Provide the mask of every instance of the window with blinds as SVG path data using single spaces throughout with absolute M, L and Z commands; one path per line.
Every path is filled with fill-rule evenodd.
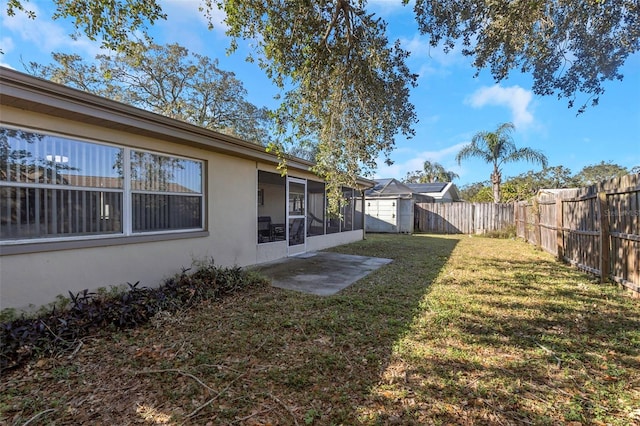
M 156 232 L 203 228 L 203 162 L 98 143 L 0 126 L 0 241 L 13 241 L 115 234 L 129 235 L 133 233 Z
M 202 224 L 202 163 L 197 161 L 178 158 L 146 152 L 131 150 L 130 159 L 132 203 L 132 232 L 145 232 L 165 230 L 200 228 Z

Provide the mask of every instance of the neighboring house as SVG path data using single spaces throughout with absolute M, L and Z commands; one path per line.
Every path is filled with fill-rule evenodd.
M 395 233 L 412 233 L 414 229 L 414 206 L 416 202 L 434 202 L 433 197 L 418 193 L 413 190 L 407 185 L 402 183 L 395 179 L 378 179 L 374 187 L 365 192 L 366 216 L 366 232 Z
M 363 239 L 364 233 L 364 189 L 373 186 L 373 180 L 357 179 L 358 188 L 343 188 L 346 202 L 338 219 L 326 213 L 325 183 L 311 172 L 311 162 L 294 158 L 287 159 L 288 175 L 283 177 L 277 167 L 279 159 L 258 145 L 11 70 L 0 68 L 0 289 L 0 308 L 46 304 L 60 294 L 131 282 L 152 287 L 196 261 L 211 260 L 221 266 L 250 265 Z
M 452 182 L 433 182 L 429 183 L 418 183 L 404 184 L 413 191 L 417 193 L 431 197 L 438 203 L 445 202 L 456 202 L 461 201 L 459 195 L 457 188 Z

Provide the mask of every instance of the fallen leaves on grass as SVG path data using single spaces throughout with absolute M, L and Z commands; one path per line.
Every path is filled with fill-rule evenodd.
M 323 425 L 328 424 L 400 425 L 465 424 L 598 424 L 627 425 L 640 419 L 640 308 L 637 301 L 625 297 L 613 286 L 595 285 L 589 277 L 520 242 L 472 238 L 423 236 L 373 236 L 364 241 L 335 249 L 345 253 L 395 258 L 393 262 L 332 297 L 320 297 L 270 288 L 252 288 L 215 303 L 203 302 L 190 311 L 158 315 L 144 327 L 86 339 L 73 357 L 61 356 L 37 360 L 3 377 L 0 386 L 0 421 L 9 424 L 40 423 L 73 424 Z

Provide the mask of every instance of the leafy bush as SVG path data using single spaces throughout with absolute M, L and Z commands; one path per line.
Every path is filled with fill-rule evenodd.
M 225 268 L 209 263 L 197 267 L 195 271 L 186 268 L 178 275 L 168 279 L 157 288 L 140 287 L 139 283 L 131 284 L 124 291 L 98 292 L 91 292 L 86 289 L 75 294 L 71 293 L 66 303 L 56 303 L 50 309 L 35 315 L 3 320 L 0 326 L 0 371 L 19 366 L 35 355 L 52 355 L 69 350 L 77 346 L 78 340 L 99 330 L 132 328 L 148 322 L 159 311 L 175 312 L 195 305 L 205 300 L 215 300 L 253 285 L 267 283 L 264 279 L 253 273 L 245 271 L 239 267 Z
M 512 239 L 516 238 L 517 234 L 516 233 L 516 229 L 515 225 L 511 225 L 502 229 L 488 232 L 480 235 L 483 237 L 489 238 L 508 239 Z

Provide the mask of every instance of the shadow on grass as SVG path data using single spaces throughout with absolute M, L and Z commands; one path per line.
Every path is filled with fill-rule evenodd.
M 477 244 L 463 239 L 458 250 L 434 285 L 425 302 L 425 309 L 404 340 L 397 343 L 394 358 L 380 385 L 372 392 L 373 398 L 362 410 L 369 424 L 564 424 L 632 424 L 639 419 L 640 395 L 637 391 L 640 385 L 640 323 L 637 302 L 624 297 L 614 286 L 594 286 L 590 277 L 516 243 L 500 241 Z
M 493 330 L 503 336 L 516 340 L 519 346 L 539 347 L 540 342 L 549 341 L 555 351 L 561 353 L 571 353 L 579 349 L 580 339 L 588 340 L 588 348 L 636 356 L 640 355 L 640 347 L 628 337 L 640 330 L 640 318 L 631 315 L 628 307 L 635 302 L 620 295 L 615 286 L 607 285 L 594 285 L 595 280 L 584 273 L 549 260 L 539 260 L 535 263 L 520 261 L 508 261 L 508 280 L 503 280 L 495 291 L 477 288 L 468 291 L 492 310 L 503 312 L 526 310 L 528 321 L 523 321 L 521 315 L 506 315 L 493 322 Z M 488 259 L 484 263 L 490 269 L 505 270 L 504 262 Z M 481 320 L 484 312 L 469 312 L 467 325 Z M 474 336 L 473 330 L 467 330 L 470 336 Z
M 639 381 L 640 335 L 638 302 L 623 298 L 612 286 L 594 286 L 587 277 L 518 242 L 463 237 L 371 235 L 367 240 L 333 249 L 337 252 L 395 259 L 391 262 L 334 296 L 322 297 L 267 287 L 253 288 L 220 302 L 206 302 L 192 311 L 157 318 L 147 327 L 88 341 L 75 356 L 46 360 L 4 379 L 0 394 L 0 422 L 20 424 L 37 415 L 44 422 L 63 424 L 99 423 L 120 424 L 144 421 L 171 424 L 308 424 L 312 425 L 547 424 L 634 424 L 629 414 L 640 409 Z
M 2 419 L 10 423 L 20 424 L 35 415 L 45 413 L 42 420 L 60 423 L 90 423 L 122 424 L 124 419 L 168 419 L 179 424 L 357 424 L 362 420 L 355 407 L 365 404 L 390 362 L 396 343 L 409 331 L 434 280 L 447 262 L 459 239 L 444 237 L 370 235 L 367 240 L 332 249 L 337 252 L 394 259 L 392 263 L 384 266 L 336 295 L 323 297 L 268 287 L 250 290 L 219 302 L 204 303 L 193 311 L 159 318 L 147 327 L 120 333 L 88 343 L 72 359 L 62 358 L 43 362 L 40 373 L 8 379 L 12 390 L 0 399 L 0 405 L 13 417 Z M 76 401 L 99 401 L 99 409 L 89 404 Z M 63 381 L 51 371 L 66 372 Z

